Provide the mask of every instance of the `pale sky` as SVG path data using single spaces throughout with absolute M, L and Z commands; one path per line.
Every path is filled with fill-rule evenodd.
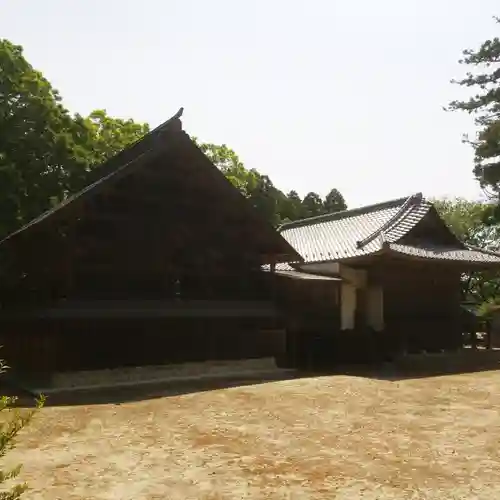
M 60 91 L 69 110 L 83 114 L 102 107 L 111 115 L 159 124 L 184 106 L 183 128 L 203 141 L 229 145 L 238 153 L 246 166 L 269 175 L 276 186 L 286 192 L 293 188 L 303 195 L 312 190 L 324 196 L 333 186 L 342 191 L 350 207 L 401 197 L 421 190 L 426 197 L 445 196 L 479 197 L 481 192 L 472 175 L 472 151 L 460 142 L 463 133 L 473 130 L 471 117 L 457 113 L 445 113 L 442 109 L 451 99 L 468 95 L 448 81 L 466 71 L 457 62 L 464 48 L 474 47 L 499 31 L 491 16 L 500 14 L 499 0 L 342 0 L 72 0 L 0 0 L 0 36 L 25 47 L 25 56 Z

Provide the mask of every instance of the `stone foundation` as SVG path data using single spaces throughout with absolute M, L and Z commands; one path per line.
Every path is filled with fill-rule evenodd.
M 43 382 L 44 387 L 39 387 L 35 391 L 48 393 L 62 390 L 95 388 L 160 382 L 164 380 L 201 377 L 208 377 L 230 375 L 249 375 L 253 373 L 277 370 L 274 358 L 264 358 L 235 361 L 213 361 L 153 366 L 119 368 L 115 369 L 55 373 L 51 375 L 49 380 Z

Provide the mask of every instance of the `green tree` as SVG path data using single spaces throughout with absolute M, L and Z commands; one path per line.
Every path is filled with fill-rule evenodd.
M 302 202 L 302 217 L 306 218 L 321 215 L 325 213 L 324 205 L 322 199 L 318 194 L 313 192 L 309 192 L 304 198 Z
M 297 220 L 302 218 L 302 200 L 296 191 L 292 190 L 284 196 L 280 213 L 281 217 L 281 222 L 288 222 Z
M 448 226 L 459 239 L 470 245 L 496 250 L 498 245 L 497 241 L 500 236 L 500 226 L 497 224 L 490 223 L 489 218 L 493 208 L 491 204 L 478 201 L 473 201 L 462 198 L 449 199 L 433 200 L 434 205 Z
M 474 161 L 474 174 L 483 187 L 488 187 L 493 190 L 496 195 L 500 194 L 500 38 L 496 37 L 485 41 L 477 50 L 466 49 L 463 53 L 463 58 L 458 62 L 470 68 L 463 79 L 452 81 L 461 86 L 475 91 L 475 95 L 464 101 L 456 100 L 451 102 L 448 109 L 465 111 L 474 116 L 478 131 L 474 138 L 464 137 L 464 141 L 472 146 L 475 154 Z M 494 18 L 496 23 L 500 25 L 500 18 Z
M 123 119 L 111 117 L 103 110 L 94 110 L 86 117 L 76 114 L 74 118 L 73 133 L 77 139 L 77 147 L 82 151 L 82 157 L 86 160 L 75 170 L 70 173 L 67 189 L 72 193 L 83 188 L 87 182 L 88 173 L 95 167 L 143 137 L 150 129 L 148 124 L 135 122 L 131 119 Z
M 280 209 L 284 195 L 274 185 L 268 176 L 253 171 L 255 181 L 250 188 L 249 193 L 249 199 L 250 201 L 257 211 L 273 225 L 276 226 L 281 223 L 281 218 Z
M 72 135 L 73 119 L 61 104 L 60 96 L 47 80 L 24 59 L 21 47 L 14 45 L 6 40 L 0 40 L 0 233 L 8 232 L 31 219 L 49 207 L 51 197 L 61 198 L 68 172 L 83 160 L 74 147 Z M 83 157 L 86 152 L 80 151 Z
M 256 173 L 246 169 L 237 154 L 225 144 L 219 145 L 211 143 L 201 143 L 196 137 L 192 137 L 193 140 L 207 157 L 211 160 L 213 164 L 219 168 L 233 185 L 238 188 L 243 195 L 247 197 L 250 195 L 250 191 L 253 185 L 257 184 Z
M 91 174 L 94 167 L 138 140 L 149 130 L 149 125 L 108 116 L 104 110 L 95 110 L 87 116 L 71 115 L 62 105 L 60 95 L 40 73 L 32 67 L 24 57 L 22 48 L 6 40 L 0 40 L 0 238 L 26 223 L 69 195 L 83 188 L 92 178 Z M 276 226 L 286 220 L 294 220 L 321 214 L 328 210 L 334 211 L 345 205 L 341 194 L 335 189 L 328 195 L 324 203 L 316 193 L 309 193 L 303 200 L 293 191 L 286 195 L 274 186 L 270 178 L 253 169 L 246 169 L 237 154 L 225 144 L 202 143 L 194 139 L 200 148 L 266 219 Z
M 348 209 L 343 196 L 338 190 L 334 188 L 326 195 L 324 203 L 324 208 L 327 213 L 332 213 Z
M 86 183 L 88 173 L 93 167 L 137 140 L 149 129 L 147 125 L 135 123 L 131 120 L 109 118 L 103 110 L 94 111 L 88 117 L 72 116 L 62 105 L 60 95 L 40 73 L 32 67 L 24 57 L 22 47 L 13 44 L 7 40 L 0 40 L 0 235 L 5 235 L 37 216 L 70 193 L 81 189 Z
M 290 191 L 287 195 L 275 187 L 269 177 L 260 173 L 254 169 L 248 170 L 234 151 L 226 145 L 218 145 L 211 143 L 202 143 L 197 138 L 193 138 L 197 145 L 240 191 L 264 217 L 276 226 L 287 221 L 291 221 L 346 209 L 345 201 L 341 193 L 336 189 L 332 189 L 323 202 L 318 194 L 311 192 L 302 200 L 296 191 Z
M 36 409 L 30 411 L 20 412 L 12 408 L 16 401 L 16 397 L 0 396 L 0 412 L 7 413 L 7 417 L 2 420 L 0 426 L 0 458 L 4 458 L 7 453 L 15 446 L 15 441 L 20 431 L 30 423 L 37 409 L 40 409 L 43 405 L 45 400 L 43 396 L 36 401 Z M 17 478 L 21 470 L 21 466 L 8 470 L 0 469 L 0 500 L 15 500 L 21 497 L 28 487 L 26 483 L 11 485 L 9 484 Z M 4 373 L 7 368 L 4 362 L 0 359 L 0 373 Z
M 490 216 L 492 209 L 492 204 L 466 200 L 462 198 L 453 199 L 433 200 L 434 205 L 443 219 L 456 236 L 466 244 L 495 251 L 498 251 L 500 236 L 500 223 L 491 223 Z M 475 272 L 464 274 L 462 281 L 462 290 L 464 299 L 480 303 L 500 296 L 500 280 L 496 271 L 494 272 Z

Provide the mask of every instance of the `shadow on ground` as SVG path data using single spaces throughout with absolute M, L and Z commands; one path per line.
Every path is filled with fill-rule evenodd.
M 339 372 L 345 375 L 356 376 L 388 381 L 400 381 L 458 374 L 472 373 L 485 371 L 500 370 L 500 349 L 487 350 L 483 349 L 477 350 L 465 349 L 453 353 L 423 354 L 408 355 L 389 363 L 366 366 L 346 366 Z
M 67 391 L 50 395 L 47 399 L 46 406 L 64 406 L 116 404 L 209 391 L 219 389 L 238 387 L 303 378 L 343 375 L 389 381 L 398 381 L 494 370 L 500 370 L 500 349 L 475 351 L 466 349 L 455 353 L 409 355 L 390 363 L 367 365 L 350 365 L 339 367 L 333 370 L 323 370 L 316 372 L 275 370 L 276 372 L 268 375 L 256 374 L 252 376 L 242 374 L 234 376 L 223 376 L 193 380 L 164 381 L 135 386 Z M 27 391 L 11 387 L 0 387 L 2 395 L 11 395 L 18 396 L 17 407 L 30 407 L 34 405 L 34 396 Z
M 246 375 L 205 378 L 201 377 L 197 380 L 180 380 L 152 382 L 147 384 L 139 384 L 135 386 L 104 388 L 82 389 L 51 394 L 47 397 L 45 406 L 67 406 L 113 404 L 119 404 L 180 395 L 203 392 L 234 387 L 240 387 L 277 381 L 288 380 L 303 376 L 299 372 L 281 371 L 277 370 L 276 374 L 266 376 L 258 375 L 254 376 Z M 11 386 L 0 389 L 2 394 L 10 395 L 18 397 L 16 407 L 32 407 L 35 403 L 34 396 L 26 390 Z

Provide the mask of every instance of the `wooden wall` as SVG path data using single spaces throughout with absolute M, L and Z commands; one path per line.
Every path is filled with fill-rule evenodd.
M 95 369 L 188 362 L 192 361 L 242 359 L 274 356 L 284 349 L 284 329 L 280 327 L 280 318 L 189 318 L 105 320 L 79 319 L 69 320 L 48 320 L 4 322 L 1 329 L 0 343 L 3 347 L 1 355 L 13 369 L 25 372 L 48 372 Z
M 287 356 L 283 365 L 312 368 L 329 367 L 335 364 L 389 360 L 402 351 L 417 352 L 424 351 L 433 352 L 460 348 L 462 344 L 462 334 L 460 324 L 460 270 L 446 262 L 415 261 L 400 259 L 386 259 L 369 268 L 368 285 L 383 286 L 384 320 L 384 331 L 376 331 L 370 327 L 357 325 L 353 330 L 341 330 L 339 300 L 341 282 L 287 281 L 282 282 L 282 295 L 287 298 Z
M 276 291 L 277 301 L 285 318 L 286 330 L 286 348 L 284 354 L 277 359 L 279 366 L 304 368 L 313 364 L 324 364 L 329 362 L 335 349 L 334 344 L 336 334 L 340 326 L 340 281 L 330 281 L 293 279 L 276 276 Z
M 276 300 L 287 319 L 290 324 L 307 326 L 316 325 L 318 329 L 326 328 L 338 328 L 340 319 L 339 315 L 340 285 L 340 281 L 323 280 L 290 279 L 277 275 L 275 278 L 275 294 Z
M 460 315 L 460 270 L 446 262 L 415 261 L 399 259 L 391 259 L 380 264 L 370 272 L 370 279 L 382 283 L 384 290 L 384 311 L 386 331 L 394 344 L 400 344 L 400 349 L 434 351 L 461 346 Z

